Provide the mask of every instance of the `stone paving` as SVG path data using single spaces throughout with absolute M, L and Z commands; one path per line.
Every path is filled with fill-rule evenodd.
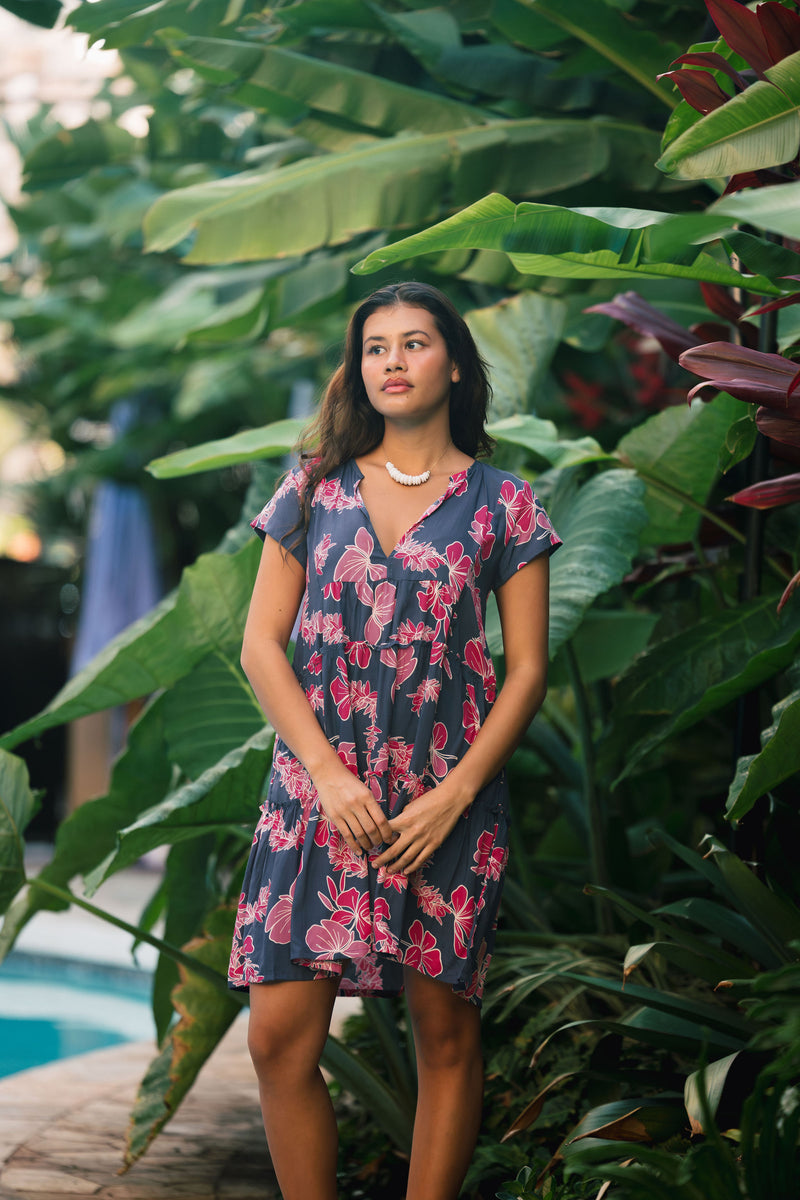
M 62 1200 L 66 1197 L 92 1196 L 99 1200 L 160 1200 L 183 1197 L 193 1200 L 278 1200 L 280 1196 L 268 1157 L 258 1104 L 256 1081 L 246 1048 L 246 1020 L 239 1018 L 210 1059 L 180 1109 L 146 1153 L 127 1173 L 119 1175 L 128 1120 L 137 1087 L 154 1052 L 152 1044 L 138 1043 L 118 1046 L 34 1069 L 0 1080 L 0 1200 Z

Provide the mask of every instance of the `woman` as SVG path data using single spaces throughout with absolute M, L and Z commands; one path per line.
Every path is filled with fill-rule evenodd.
M 242 664 L 277 735 L 272 772 L 247 870 L 231 960 L 230 986 L 250 988 L 250 1048 L 256 1070 L 269 1148 L 284 1200 L 335 1200 L 336 1122 L 319 1064 L 336 993 L 392 996 L 406 988 L 420 1079 L 406 1200 L 450 1200 L 458 1195 L 477 1138 L 482 1099 L 479 1007 L 492 944 L 507 852 L 507 791 L 503 767 L 542 701 L 546 690 L 548 556 L 560 542 L 526 483 L 477 460 L 492 449 L 483 427 L 490 393 L 485 368 L 466 325 L 445 296 L 423 283 L 385 286 L 362 303 L 348 324 L 344 361 L 329 383 L 307 452 L 254 523 L 265 544 L 245 631 Z M 484 631 L 486 597 L 496 593 L 504 643 L 505 681 L 498 695 Z M 292 666 L 285 653 L 299 609 L 302 617 Z

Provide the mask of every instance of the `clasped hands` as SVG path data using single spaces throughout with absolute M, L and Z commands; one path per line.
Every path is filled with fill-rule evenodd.
M 419 870 L 446 838 L 467 806 L 446 779 L 442 783 L 406 805 L 401 813 L 389 820 L 368 787 L 344 766 L 335 776 L 316 781 L 319 803 L 328 820 L 333 824 L 353 853 L 363 855 L 373 848 L 385 844 L 386 848 L 370 862 L 376 868 L 384 867 L 389 874 L 401 873 L 407 876 Z

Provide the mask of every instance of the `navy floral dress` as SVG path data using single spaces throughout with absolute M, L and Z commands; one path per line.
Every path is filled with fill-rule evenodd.
M 496 696 L 495 674 L 485 641 L 486 596 L 536 556 L 551 552 L 561 543 L 528 483 L 479 461 L 452 476 L 447 487 L 388 555 L 383 552 L 360 496 L 361 471 L 351 459 L 315 487 L 309 531 L 290 550 L 307 571 L 293 669 L 317 718 L 346 766 L 367 784 L 390 818 L 441 781 L 474 740 Z M 384 847 L 356 856 L 317 806 L 316 793 L 305 767 L 276 736 L 273 762 L 243 884 L 229 971 L 230 987 L 244 990 L 250 983 L 340 976 L 340 994 L 397 995 L 402 989 L 404 964 L 449 983 L 456 992 L 479 1006 L 491 953 L 508 847 L 507 783 L 503 772 L 486 785 L 426 865 L 409 878 L 371 865 Z M 278 541 L 299 522 L 302 468 L 295 468 L 252 524 L 255 530 Z

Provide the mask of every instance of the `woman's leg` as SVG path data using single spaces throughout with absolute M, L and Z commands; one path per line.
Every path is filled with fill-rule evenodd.
M 337 1128 L 330 1097 L 318 1065 L 328 1031 L 339 978 L 327 980 L 287 981 L 250 986 L 250 1018 L 248 1044 L 257 1075 L 265 1129 L 272 1162 L 284 1200 L 336 1200 Z
M 410 1166 L 407 1200 L 456 1200 L 471 1159 L 481 1120 L 483 1089 L 483 1068 L 480 1039 L 480 1015 L 476 1006 L 456 995 L 448 985 L 406 967 L 405 983 L 415 1041 L 419 1087 Z

